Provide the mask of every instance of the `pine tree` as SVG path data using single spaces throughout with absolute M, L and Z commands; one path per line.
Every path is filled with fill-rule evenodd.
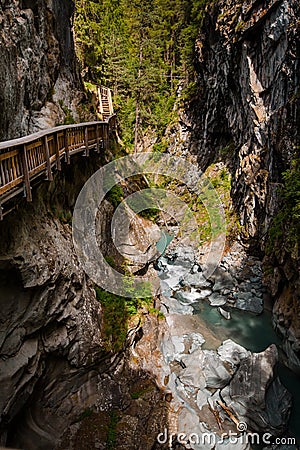
M 147 0 L 142 2 L 138 0 L 77 0 L 75 26 L 77 50 L 81 62 L 85 80 L 93 83 L 105 85 L 113 89 L 115 105 L 121 125 L 123 142 L 128 146 L 133 146 L 135 151 L 144 133 L 149 129 L 155 132 L 158 138 L 162 135 L 170 119 L 174 103 L 178 80 L 183 78 L 187 83 L 193 76 L 193 62 L 194 44 L 198 28 L 203 16 L 203 12 L 206 6 L 211 3 L 206 0 Z

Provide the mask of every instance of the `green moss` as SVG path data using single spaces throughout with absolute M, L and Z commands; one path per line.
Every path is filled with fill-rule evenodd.
M 91 408 L 87 408 L 83 413 L 81 413 L 77 420 L 77 422 L 81 421 L 90 416 L 91 416 L 92 412 L 93 412 Z
M 152 391 L 153 390 L 153 386 L 150 386 L 144 389 L 138 390 L 140 391 L 135 391 L 130 394 L 131 398 L 134 400 L 141 398 L 146 394 Z
M 70 210 L 64 209 L 59 209 L 55 206 L 52 206 L 51 210 L 54 216 L 58 218 L 60 221 L 62 223 L 71 225 L 72 223 L 72 213 Z
M 122 187 L 119 185 L 117 184 L 113 186 L 108 193 L 107 196 L 108 201 L 116 208 L 122 201 L 124 197 L 124 195 Z
M 115 260 L 112 256 L 108 255 L 104 257 L 105 261 L 113 268 L 117 268 L 115 267 L 117 266 Z
M 153 145 L 153 152 L 156 152 L 163 153 L 167 152 L 169 145 L 168 141 L 164 138 L 158 141 L 158 142 Z
M 157 308 L 149 307 L 148 309 L 149 313 L 157 316 L 159 320 L 160 319 L 164 319 L 165 317 L 163 313 L 159 310 Z
M 124 347 L 127 335 L 128 328 L 128 324 L 130 317 L 137 315 L 142 308 L 150 308 L 153 300 L 147 283 L 142 284 L 138 289 L 138 293 L 134 287 L 127 282 L 128 286 L 126 286 L 127 292 L 130 295 L 131 289 L 135 291 L 135 295 L 140 296 L 136 298 L 126 298 L 103 290 L 95 286 L 96 297 L 102 306 L 103 336 L 105 349 L 114 353 L 121 351 Z
M 97 287 L 95 289 L 97 298 L 102 306 L 103 316 L 103 329 L 104 345 L 107 351 L 111 351 L 115 353 L 123 349 L 127 334 L 128 324 L 128 313 L 126 305 L 125 298 L 105 291 Z
M 235 150 L 235 145 L 233 141 L 229 141 L 227 145 L 223 147 L 219 150 L 219 154 L 222 161 L 226 161 L 229 159 L 227 158 L 232 158 L 233 155 Z
M 63 124 L 66 125 L 73 124 L 75 123 L 75 119 L 74 118 L 71 110 L 64 104 L 63 100 L 60 99 L 58 102 L 63 111 L 65 115 L 64 122 Z
M 107 438 L 107 450 L 112 450 L 116 448 L 117 432 L 117 426 L 120 419 L 119 415 L 118 415 L 117 411 L 112 411 L 110 414 L 110 421 L 108 429 Z

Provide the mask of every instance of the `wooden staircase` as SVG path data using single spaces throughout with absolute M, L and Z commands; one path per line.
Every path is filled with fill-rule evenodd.
M 99 109 L 100 114 L 103 121 L 107 121 L 110 117 L 114 115 L 113 106 L 112 101 L 111 90 L 105 87 L 99 85 L 98 89 Z

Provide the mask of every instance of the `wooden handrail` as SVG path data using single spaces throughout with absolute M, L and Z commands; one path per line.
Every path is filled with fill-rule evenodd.
M 61 159 L 64 158 L 68 164 L 72 155 L 82 152 L 85 156 L 89 156 L 89 150 L 94 147 L 98 153 L 101 147 L 106 148 L 109 131 L 115 128 L 115 116 L 111 115 L 106 121 L 89 122 L 77 124 L 59 126 L 51 129 L 45 130 L 23 137 L 3 142 L 0 143 L 0 219 L 2 216 L 2 205 L 7 201 L 19 193 L 22 188 L 28 201 L 32 201 L 31 184 L 32 179 L 44 173 L 47 180 L 52 181 L 52 168 L 55 166 L 57 170 L 61 170 Z

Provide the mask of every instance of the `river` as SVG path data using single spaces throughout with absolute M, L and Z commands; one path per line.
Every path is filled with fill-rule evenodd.
M 259 352 L 263 351 L 271 344 L 275 344 L 279 350 L 279 363 L 277 368 L 280 379 L 285 387 L 289 390 L 293 397 L 293 406 L 289 424 L 289 433 L 293 436 L 295 436 L 300 444 L 300 378 L 284 365 L 284 355 L 281 349 L 281 340 L 274 330 L 272 324 L 271 313 L 265 309 L 262 314 L 257 315 L 234 308 L 229 308 L 231 317 L 229 321 L 222 317 L 217 307 L 211 306 L 205 297 L 204 299 L 191 301 L 188 305 L 179 301 L 185 310 L 175 312 L 182 313 L 182 322 L 187 323 L 187 328 L 189 323 L 186 319 L 188 314 L 192 313 L 195 317 L 197 330 L 206 339 L 202 349 L 215 350 L 225 340 L 230 339 L 234 341 L 252 352 Z M 164 257 L 162 259 L 163 266 L 160 266 L 159 275 L 161 279 L 165 297 L 171 300 L 174 293 L 173 289 L 176 284 L 176 274 L 178 274 L 178 282 L 176 288 L 176 295 L 178 303 L 178 292 L 181 291 L 186 294 L 186 289 L 180 287 L 180 275 L 186 271 L 186 265 L 182 266 L 176 264 L 176 271 L 172 273 L 172 261 Z M 193 330 L 184 329 L 184 333 L 195 332 L 195 326 L 193 323 Z M 171 292 L 166 288 L 168 281 L 170 282 Z M 167 237 L 167 246 L 171 240 L 171 237 Z M 162 312 L 166 312 L 165 305 Z M 168 307 L 173 307 L 170 303 Z

